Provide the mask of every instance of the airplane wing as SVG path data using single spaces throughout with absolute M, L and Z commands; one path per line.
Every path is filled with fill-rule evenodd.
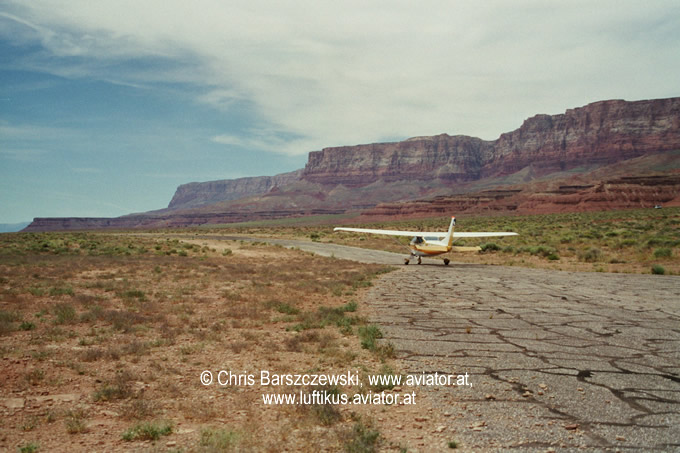
M 514 236 L 519 234 L 518 233 L 510 232 L 454 232 L 453 235 L 454 238 L 465 238 L 486 237 Z
M 418 236 L 431 236 L 442 237 L 446 236 L 446 232 L 431 233 L 421 232 L 408 231 L 388 230 L 372 229 L 352 228 L 336 227 L 333 231 L 343 231 L 363 233 L 374 234 L 388 235 L 395 236 L 407 236 L 411 237 Z
M 390 230 L 370 229 L 352 228 L 336 227 L 333 231 L 344 231 L 374 234 L 378 234 L 396 236 L 421 237 L 431 237 L 442 238 L 446 237 L 447 232 L 426 232 L 408 231 Z M 486 237 L 511 236 L 517 235 L 517 233 L 509 232 L 453 232 L 453 238 L 461 238 Z

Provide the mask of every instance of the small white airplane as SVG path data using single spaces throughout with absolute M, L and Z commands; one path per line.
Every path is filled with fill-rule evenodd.
M 448 232 L 421 232 L 355 228 L 336 227 L 333 231 L 343 231 L 394 236 L 406 236 L 413 237 L 409 245 L 410 251 L 410 256 L 404 259 L 404 264 L 408 265 L 411 258 L 417 258 L 417 263 L 421 264 L 421 257 L 430 257 L 447 253 L 454 251 L 476 251 L 481 250 L 480 247 L 454 247 L 453 243 L 456 239 L 463 238 L 497 237 L 502 236 L 514 236 L 519 234 L 512 232 L 459 232 L 454 234 L 455 221 L 455 217 L 452 217 Z M 449 264 L 450 260 L 447 258 L 443 259 L 445 266 Z

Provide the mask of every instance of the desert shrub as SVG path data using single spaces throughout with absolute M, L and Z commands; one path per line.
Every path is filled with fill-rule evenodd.
M 358 330 L 358 334 L 361 341 L 362 348 L 367 349 L 371 351 L 375 351 L 377 346 L 376 340 L 383 337 L 382 333 L 378 326 L 374 325 L 368 325 L 366 326 L 360 326 Z
M 8 334 L 16 329 L 13 323 L 20 320 L 20 316 L 15 313 L 6 311 L 4 310 L 0 310 L 0 335 Z
M 672 250 L 669 248 L 659 248 L 654 251 L 654 257 L 657 258 L 670 258 L 672 255 Z
M 136 398 L 138 399 L 133 399 L 122 407 L 122 411 L 121 415 L 125 418 L 130 419 L 142 419 L 150 417 L 156 413 L 158 409 L 157 404 L 144 398 Z
M 352 301 L 342 306 L 336 307 L 319 307 L 316 312 L 304 312 L 299 315 L 299 323 L 292 327 L 292 330 L 299 332 L 305 330 L 323 328 L 330 325 L 335 325 L 345 333 L 351 332 L 351 326 L 357 322 L 357 318 L 345 316 L 347 312 L 352 312 L 356 310 L 357 306 L 356 301 Z
M 122 438 L 127 441 L 140 440 L 149 440 L 153 441 L 157 440 L 162 436 L 166 436 L 172 433 L 172 425 L 168 422 L 142 422 L 144 423 L 139 423 L 130 428 L 123 433 Z
M 629 247 L 637 245 L 638 241 L 635 239 L 624 239 L 619 242 L 618 245 L 619 248 Z
M 76 319 L 76 313 L 75 308 L 70 304 L 64 303 L 60 303 L 55 306 L 53 310 L 56 317 L 55 322 L 58 324 L 65 324 L 74 322 Z
M 49 295 L 53 297 L 59 296 L 63 295 L 74 296 L 74 292 L 72 287 L 68 286 L 64 286 L 66 287 L 54 287 L 49 290 Z
M 25 331 L 34 330 L 36 326 L 35 325 L 35 324 L 31 322 L 24 321 L 20 324 L 19 329 Z
M 598 262 L 603 258 L 603 254 L 601 250 L 594 247 L 592 247 L 587 250 L 579 253 L 579 259 L 586 262 Z
M 225 429 L 206 428 L 201 431 L 200 442 L 199 440 L 200 446 L 209 451 L 228 451 L 236 449 L 238 446 L 241 436 L 237 431 Z
M 39 445 L 33 442 L 29 443 L 18 447 L 18 451 L 21 453 L 33 453 L 38 451 L 39 449 Z
M 656 264 L 654 264 L 651 269 L 652 273 L 652 274 L 659 275 L 664 275 L 666 272 L 665 268 L 663 266 Z
M 133 392 L 131 383 L 133 379 L 132 375 L 127 371 L 123 370 L 116 373 L 115 377 L 112 381 L 105 384 L 93 394 L 93 401 L 109 401 L 121 399 L 125 399 L 131 396 Z
M 355 423 L 351 430 L 346 433 L 344 437 L 344 441 L 343 445 L 344 449 L 347 453 L 369 453 L 378 451 L 380 436 L 379 431 L 373 428 L 372 424 L 366 424 L 360 419 L 355 422 Z
M 145 301 L 146 297 L 145 293 L 141 290 L 128 290 L 124 291 L 119 294 L 121 298 L 129 300 L 134 299 L 136 299 L 140 301 Z
M 86 422 L 87 414 L 83 409 L 79 408 L 78 409 L 70 410 L 66 412 L 65 424 L 68 433 L 73 434 L 84 433 L 88 431 Z
M 497 251 L 501 249 L 501 247 L 495 243 L 485 243 L 480 246 L 482 252 L 486 252 Z
M 265 304 L 269 308 L 274 308 L 278 312 L 283 314 L 294 315 L 298 314 L 300 311 L 299 309 L 287 303 L 279 302 L 275 301 L 271 301 Z

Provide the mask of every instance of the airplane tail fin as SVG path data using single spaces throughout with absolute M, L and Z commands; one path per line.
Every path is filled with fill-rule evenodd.
M 448 232 L 445 238 L 445 242 L 447 243 L 448 247 L 452 247 L 453 241 L 453 236 L 455 225 L 455 217 L 452 217 Z

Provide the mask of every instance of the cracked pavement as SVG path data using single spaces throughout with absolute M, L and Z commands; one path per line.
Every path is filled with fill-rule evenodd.
M 537 450 L 572 448 L 667 450 L 680 449 L 680 278 L 645 275 L 561 272 L 523 268 L 466 264 L 453 264 L 447 267 L 441 265 L 403 266 L 399 271 L 384 275 L 365 297 L 388 341 L 392 342 L 408 373 L 436 372 L 454 374 L 469 372 L 473 387 L 420 388 L 433 394 L 435 404 L 448 418 L 449 429 L 464 448 L 487 449 L 515 448 Z

